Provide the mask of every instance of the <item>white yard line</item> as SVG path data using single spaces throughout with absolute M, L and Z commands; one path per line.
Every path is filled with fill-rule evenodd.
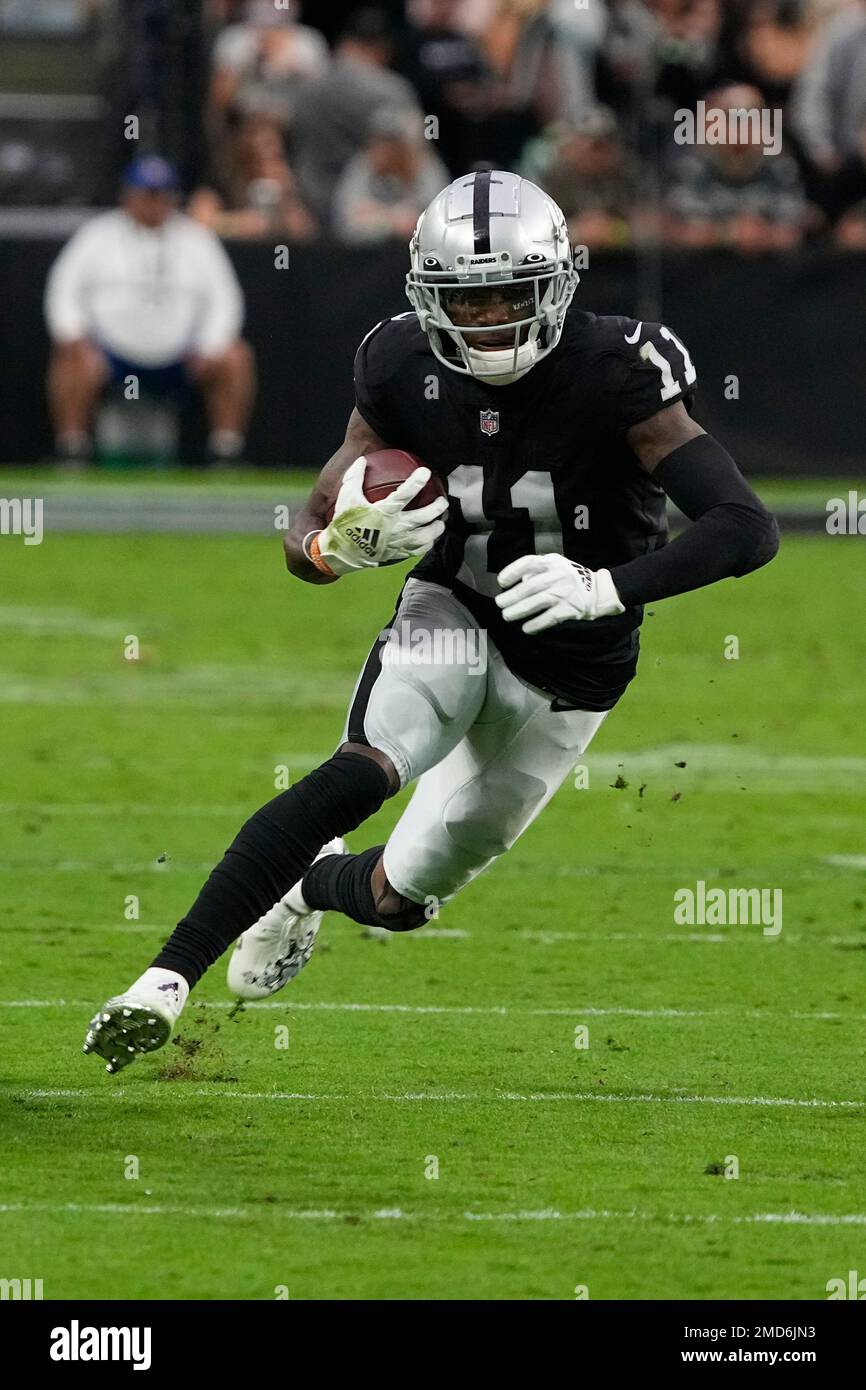
M 170 858 L 161 862 L 155 859 L 139 861 L 125 861 L 67 860 L 48 865 L 37 861 L 0 861 L 0 873 L 82 873 L 87 875 L 114 873 L 132 874 L 149 872 L 160 873 L 172 871 L 207 873 L 213 868 L 213 860 L 195 861 L 183 861 Z
M 866 931 L 860 934 L 824 936 L 819 934 L 805 935 L 784 930 L 777 937 L 765 938 L 759 926 L 749 928 L 735 927 L 725 932 L 669 932 L 639 933 L 623 932 L 603 933 L 571 931 L 524 930 L 518 934 L 520 938 L 541 945 L 553 945 L 575 941 L 603 941 L 627 943 L 682 944 L 759 944 L 767 941 L 816 946 L 825 945 L 854 945 L 866 947 Z
M 130 630 L 130 618 L 95 617 L 79 609 L 56 607 L 0 605 L 0 631 L 13 631 L 32 636 L 105 638 L 122 642 L 124 634 Z
M 684 787 L 693 776 L 720 775 L 730 779 L 753 776 L 770 778 L 773 782 L 805 778 L 814 773 L 862 777 L 866 771 L 866 757 L 851 755 L 823 755 L 775 753 L 744 741 L 733 740 L 723 744 L 681 743 L 619 751 L 603 748 L 586 754 L 584 760 L 590 770 L 590 785 L 594 773 L 621 772 L 628 782 L 639 773 L 665 774 Z M 685 768 L 676 767 L 677 762 L 685 762 Z M 637 792 L 637 787 L 629 786 L 626 790 Z
M 812 947 L 843 946 L 866 948 L 866 932 L 825 936 L 818 934 L 806 935 L 784 931 L 777 937 L 765 937 L 758 925 L 751 928 L 734 927 L 724 933 L 676 932 L 637 933 L 617 932 L 524 930 L 516 933 L 516 939 L 547 947 L 577 942 L 629 944 L 684 945 L 690 944 L 731 945 L 748 945 L 783 942 L 788 946 L 803 945 Z M 118 921 L 102 923 L 55 923 L 40 928 L 42 935 L 68 930 L 78 935 L 89 933 L 143 934 L 166 938 L 172 930 L 170 924 Z M 440 927 L 425 927 L 414 932 L 399 935 L 401 941 L 435 941 L 470 940 L 474 934 L 464 929 Z M 138 871 L 164 872 L 172 866 L 172 862 L 160 863 L 153 861 L 136 866 Z M 398 939 L 395 933 L 385 933 L 376 939 L 390 941 Z M 187 865 L 173 865 L 185 869 Z M 510 934 L 505 940 L 515 939 Z
M 589 770 L 589 792 L 608 792 L 609 784 L 622 774 L 628 785 L 616 794 L 635 801 L 643 779 L 648 778 L 645 796 L 669 796 L 671 790 L 745 787 L 756 792 L 799 795 L 804 791 L 828 792 L 838 787 L 861 795 L 866 777 L 866 757 L 845 755 L 831 756 L 776 753 L 745 743 L 732 742 L 725 744 L 673 744 L 652 748 L 588 752 L 581 761 Z M 323 673 L 316 671 L 288 681 L 284 668 L 268 665 L 252 667 L 201 665 L 188 667 L 170 676 L 147 671 L 135 686 L 135 700 L 142 705 L 164 703 L 212 709 L 223 700 L 227 709 L 255 688 L 261 707 L 291 698 L 313 699 L 322 692 Z M 0 679 L 0 703 L 52 704 L 112 701 L 130 690 L 129 672 L 119 672 L 82 682 L 12 673 Z M 332 749 L 286 751 L 283 758 L 292 769 L 307 770 L 328 759 Z M 819 862 L 842 868 L 866 869 L 865 854 L 821 855 Z M 136 810 L 126 801 L 83 802 L 85 815 L 110 815 L 120 809 Z M 139 807 L 142 815 L 209 814 L 206 809 L 172 805 Z M 331 677 L 327 684 L 336 708 L 342 708 L 342 690 Z M 3 807 L 36 809 L 29 803 L 8 803 Z M 127 619 L 115 629 L 122 634 L 129 629 Z M 569 795 L 568 781 L 560 795 Z
M 400 1221 L 443 1224 L 459 1222 L 539 1224 L 553 1222 L 626 1221 L 669 1224 L 725 1225 L 866 1226 L 866 1213 L 843 1214 L 790 1212 L 731 1215 L 719 1213 L 667 1213 L 636 1209 L 620 1210 L 587 1208 L 575 1211 L 562 1211 L 553 1207 L 535 1210 L 440 1212 L 407 1210 L 397 1207 L 353 1211 L 328 1208 L 289 1208 L 273 1203 L 264 1206 L 228 1207 L 154 1203 L 63 1203 L 34 1201 L 0 1204 L 0 1216 L 36 1212 L 52 1214 L 173 1217 L 200 1220 L 225 1219 L 314 1222 L 345 1222 L 349 1219 L 374 1222 Z
M 602 933 L 576 931 L 532 930 L 526 929 L 518 934 L 521 939 L 542 945 L 552 945 L 574 941 L 650 942 L 661 943 L 720 943 L 732 938 L 720 933 L 674 932 L 638 933 L 622 932 Z
M 140 817 L 155 816 L 169 818 L 178 816 L 209 817 L 248 814 L 250 802 L 241 802 L 226 804 L 139 803 L 115 802 L 68 803 L 10 802 L 0 803 L 0 815 L 29 815 L 102 817 L 111 818 L 119 816 Z
M 388 1003 L 309 1001 L 292 1001 L 284 999 L 246 1003 L 243 1011 L 300 1011 L 468 1016 L 580 1018 L 585 1017 L 628 1017 L 655 1020 L 732 1018 L 740 1017 L 769 1022 L 780 1020 L 866 1022 L 866 1014 L 824 1010 L 806 1011 L 776 1011 L 735 1005 L 710 1009 L 683 1009 L 668 1007 L 649 1009 L 620 1006 L 594 1006 L 578 1004 L 573 1006 L 552 1008 L 496 1005 L 415 1005 L 403 1003 Z M 72 1008 L 92 1011 L 96 1007 L 92 1000 L 59 999 L 32 999 L 0 1000 L 0 1009 Z M 235 1001 L 194 1001 L 189 1007 L 223 1010 L 236 1008 Z
M 88 932 L 129 934 L 134 933 L 142 933 L 167 937 L 173 928 L 167 923 L 147 923 L 120 920 L 106 923 L 57 923 L 40 928 L 42 934 L 60 931 L 70 931 L 76 934 L 80 934 Z M 469 940 L 472 934 L 466 930 L 453 928 L 442 928 L 427 926 L 411 933 L 393 933 L 383 930 L 383 938 L 376 939 L 395 940 L 399 937 L 409 940 Z
M 775 1097 L 745 1097 L 677 1094 L 661 1095 L 652 1093 L 626 1094 L 587 1092 L 548 1092 L 520 1093 L 499 1091 L 483 1092 L 425 1092 L 333 1093 L 257 1092 L 201 1088 L 191 1089 L 185 1086 L 181 1098 L 191 1095 L 203 1098 L 275 1102 L 303 1101 L 321 1103 L 365 1102 L 446 1104 L 451 1103 L 505 1103 L 534 1104 L 598 1102 L 617 1104 L 634 1104 L 709 1105 L 747 1107 L 825 1109 L 864 1109 L 866 1100 Z M 111 1087 L 99 1091 L 78 1089 L 27 1089 L 19 1093 L 29 1099 L 56 1099 L 107 1097 L 121 1099 L 128 1095 L 124 1087 Z
M 574 1018 L 580 1016 L 629 1015 L 648 1018 L 689 1018 L 721 1016 L 727 1014 L 727 1010 L 702 1011 L 667 1008 L 644 1010 L 618 1007 L 608 1008 L 589 1006 L 585 1007 L 527 1008 L 499 1005 L 478 1006 L 412 1005 L 399 1003 L 315 1002 L 297 1001 L 282 1004 L 278 1001 L 262 1001 L 245 1007 L 267 1010 L 284 1007 L 294 1010 L 362 1012 L 469 1016 L 517 1016 Z M 230 1003 L 214 1002 L 203 1005 L 209 1008 L 232 1008 Z
M 765 938 L 759 928 L 750 929 L 735 928 L 725 933 L 638 933 L 622 932 L 520 931 L 516 937 L 541 946 L 551 946 L 581 941 L 595 943 L 714 944 L 753 944 L 768 941 L 783 941 L 788 945 L 866 947 L 866 932 L 826 936 L 783 932 L 777 937 Z M 152 935 L 167 937 L 173 928 L 168 924 L 115 921 L 106 923 L 57 923 L 41 927 L 43 935 L 65 930 L 80 934 L 91 932 Z M 400 934 L 400 939 L 414 942 L 434 940 L 445 941 L 473 939 L 473 933 L 463 929 L 451 928 L 426 927 L 410 933 Z M 147 866 L 152 871 L 164 871 L 168 865 L 153 863 Z M 378 940 L 395 941 L 397 934 L 385 932 Z

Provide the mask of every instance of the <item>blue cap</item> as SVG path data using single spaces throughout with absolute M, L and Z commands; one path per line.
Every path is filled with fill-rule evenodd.
M 138 157 L 126 167 L 122 180 L 124 186 L 155 192 L 163 192 L 175 190 L 178 186 L 178 177 L 176 169 L 168 160 L 156 155 Z

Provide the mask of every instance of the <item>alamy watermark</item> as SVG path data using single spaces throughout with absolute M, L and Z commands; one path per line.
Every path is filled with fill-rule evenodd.
M 826 504 L 827 519 L 825 525 L 828 534 L 866 535 L 866 496 L 860 497 L 856 490 L 848 490 L 847 498 L 837 497 L 830 498 Z
M 782 150 L 782 110 L 778 108 L 735 108 L 707 107 L 705 100 L 698 100 L 695 110 L 680 108 L 674 114 L 674 142 L 679 145 L 761 145 L 764 155 L 777 156 Z
M 782 931 L 783 895 L 781 888 L 734 888 L 708 887 L 704 880 L 698 880 L 694 888 L 677 888 L 674 893 L 674 922 L 678 925 L 706 925 L 710 926 L 741 925 L 761 925 L 765 936 L 776 936 Z
M 81 1326 L 77 1319 L 73 1319 L 69 1327 L 57 1326 L 51 1332 L 50 1358 L 55 1361 L 117 1361 L 132 1362 L 134 1371 L 150 1369 L 151 1364 L 151 1345 L 152 1331 L 150 1327 L 107 1327 Z
M 825 1286 L 829 1301 L 846 1299 L 860 1301 L 866 1300 L 866 1278 L 860 1278 L 857 1270 L 848 1270 L 846 1278 L 837 1277 L 829 1279 Z
M 408 620 L 404 619 L 381 633 L 379 639 L 382 644 L 381 661 L 383 666 L 454 666 L 462 668 L 470 675 L 483 675 L 487 669 L 487 632 L 480 628 L 417 627 Z
M 23 1301 L 40 1300 L 44 1299 L 43 1288 L 43 1278 L 34 1279 L 28 1278 L 0 1278 L 0 1301 Z
M 42 498 L 0 498 L 0 535 L 9 535 L 22 536 L 26 545 L 40 545 L 43 539 L 43 516 L 44 504 Z

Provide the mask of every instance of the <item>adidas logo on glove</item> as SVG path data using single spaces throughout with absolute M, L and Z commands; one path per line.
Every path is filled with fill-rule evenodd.
M 366 553 L 372 556 L 376 553 L 376 548 L 381 534 L 378 529 L 354 527 L 349 526 L 344 535 Z

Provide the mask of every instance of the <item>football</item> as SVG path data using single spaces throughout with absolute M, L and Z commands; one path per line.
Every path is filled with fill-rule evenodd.
M 364 494 L 371 503 L 384 499 L 418 467 L 426 466 L 422 460 L 410 452 L 399 449 L 382 449 L 366 454 L 367 465 L 364 476 Z M 434 472 L 420 493 L 408 504 L 408 511 L 427 505 L 438 497 L 447 495 L 447 490 L 442 481 Z M 333 504 L 327 515 L 329 522 L 333 515 Z

